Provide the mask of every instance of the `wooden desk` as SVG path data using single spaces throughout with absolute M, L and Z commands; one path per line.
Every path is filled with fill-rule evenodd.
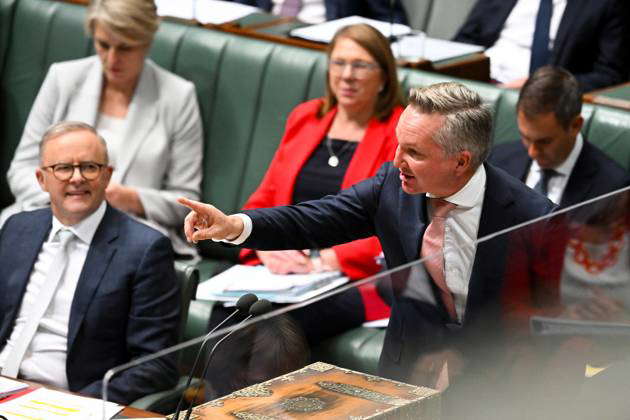
M 164 418 L 163 415 L 139 409 L 131 407 L 126 407 L 113 419 L 136 418 Z M 48 386 L 43 385 L 35 382 L 23 380 L 17 380 L 27 384 L 32 388 L 45 388 L 79 396 L 83 395 L 54 387 Z M 14 378 L 8 378 L 14 380 Z M 0 400 L 0 404 L 3 402 Z
M 614 107 L 626 110 L 630 110 L 630 82 L 618 85 L 593 91 L 588 93 L 583 96 L 584 101 L 586 102 Z

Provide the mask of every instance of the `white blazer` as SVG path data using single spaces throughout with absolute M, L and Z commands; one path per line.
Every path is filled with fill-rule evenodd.
M 183 196 L 199 200 L 202 171 L 202 129 L 194 84 L 161 68 L 147 58 L 125 120 L 124 149 L 115 163 L 112 181 L 137 188 L 147 219 L 139 219 L 171 237 L 176 253 L 195 254 L 182 238 L 183 221 L 189 210 L 176 202 L 176 197 Z M 35 176 L 35 170 L 39 163 L 39 144 L 43 134 L 50 125 L 63 120 L 76 120 L 95 126 L 98 116 L 103 76 L 102 67 L 97 56 L 53 64 L 50 68 L 33 105 L 7 175 L 9 185 L 17 202 L 4 210 L 0 219 L 2 223 L 12 214 L 49 205 L 49 196 L 40 189 Z

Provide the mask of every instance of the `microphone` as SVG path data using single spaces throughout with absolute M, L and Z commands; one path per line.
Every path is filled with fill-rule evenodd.
M 252 318 L 266 313 L 272 310 L 272 306 L 271 302 L 265 299 L 260 299 L 251 305 L 248 316 L 236 325 L 240 325 Z M 228 337 L 239 329 L 235 328 L 223 337 L 215 344 L 211 350 L 202 374 L 200 378 L 205 378 L 213 355 L 220 344 L 228 338 Z M 193 406 L 198 394 L 199 388 L 197 390 L 187 410 L 184 420 L 189 420 L 192 412 Z
M 198 364 L 205 346 L 212 333 L 213 333 L 238 313 L 243 312 L 251 313 L 250 310 L 253 305 L 258 302 L 258 298 L 255 294 L 247 293 L 239 298 L 236 303 L 236 309 L 227 317 L 212 329 L 211 331 L 207 333 L 201 344 L 192 367 L 188 376 L 184 390 L 189 387 L 196 368 Z M 179 414 L 181 410 L 184 396 L 183 393 L 179 400 L 177 406 L 173 419 L 175 420 L 179 420 Z

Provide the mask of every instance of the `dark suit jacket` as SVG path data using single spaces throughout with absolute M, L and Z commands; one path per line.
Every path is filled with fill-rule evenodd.
M 398 170 L 387 162 L 375 176 L 344 191 L 337 195 L 293 206 L 245 211 L 253 220 L 253 232 L 243 246 L 261 249 L 290 249 L 321 248 L 377 234 L 383 248 L 388 268 L 394 268 L 418 259 L 422 237 L 427 225 L 425 195 L 410 195 L 402 192 Z M 503 264 L 507 256 L 506 239 L 483 242 L 478 245 L 469 286 L 465 321 L 461 331 L 453 331 L 447 327 L 447 314 L 440 299 L 432 299 L 439 303 L 413 301 L 403 296 L 405 276 L 392 276 L 392 291 L 394 300 L 380 363 L 381 374 L 403 380 L 407 379 L 411 366 L 423 353 L 454 344 L 471 325 L 479 324 L 484 312 L 489 312 L 498 299 L 502 282 Z M 501 170 L 485 163 L 487 181 L 478 234 L 478 238 L 548 213 L 553 207 L 551 202 Z
M 597 148 L 585 140 L 584 145 L 568 181 L 560 203 L 560 207 L 567 207 L 618 189 L 628 186 L 630 182 L 630 177 L 627 171 Z M 532 161 L 520 141 L 499 145 L 495 147 L 490 158 L 491 162 L 522 181 L 526 180 Z
M 407 18 L 400 0 L 395 0 L 393 10 L 390 10 L 390 5 L 389 0 L 324 0 L 326 11 L 326 20 L 333 20 L 354 15 L 358 15 L 368 18 L 390 22 L 391 17 L 395 23 L 407 24 Z M 238 3 L 255 6 L 267 11 L 271 11 L 273 5 L 272 0 L 231 0 Z
M 630 72 L 630 56 L 628 48 L 630 11 L 628 0 L 569 0 L 560 24 L 549 64 L 563 67 L 575 75 L 584 92 L 613 85 L 626 81 Z M 505 23 L 517 0 L 478 0 L 465 22 L 455 37 L 456 41 L 471 43 L 489 48 L 497 41 Z
M 93 238 L 72 302 L 68 330 L 68 348 L 66 370 L 70 391 L 100 397 L 103 377 L 107 370 L 139 357 L 148 355 L 175 344 L 177 323 L 179 315 L 178 286 L 175 280 L 172 248 L 167 237 L 108 206 L 105 214 Z M 17 214 L 9 219 L 0 233 L 0 265 L 2 269 L 0 303 L 2 310 L 0 321 L 0 346 L 4 347 L 11 333 L 34 264 L 52 226 L 52 216 L 49 208 Z M 165 357 L 118 373 L 110 382 L 108 399 L 125 404 L 145 395 L 174 386 L 177 376 L 174 357 Z

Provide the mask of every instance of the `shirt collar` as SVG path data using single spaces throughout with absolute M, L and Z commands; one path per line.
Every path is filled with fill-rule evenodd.
M 106 203 L 104 200 L 99 207 L 90 215 L 75 225 L 69 226 L 63 225 L 53 214 L 52 221 L 52 228 L 48 239 L 49 241 L 53 239 L 59 230 L 63 229 L 67 229 L 74 233 L 78 238 L 87 244 L 90 245 L 98 227 L 103 219 L 106 209 Z
M 441 198 L 460 207 L 467 208 L 471 208 L 480 203 L 483 197 L 486 181 L 486 173 L 484 165 L 482 163 L 477 169 L 473 175 L 466 184 L 465 186 L 455 193 L 449 196 Z M 427 192 L 427 197 L 432 198 L 438 198 L 434 195 Z
M 563 176 L 568 177 L 571 173 L 580 154 L 583 147 L 584 140 L 581 133 L 578 133 L 575 144 L 573 148 L 565 160 L 559 165 L 555 168 L 553 168 L 557 173 Z M 542 170 L 536 161 L 532 160 L 531 168 L 539 173 L 543 171 Z

